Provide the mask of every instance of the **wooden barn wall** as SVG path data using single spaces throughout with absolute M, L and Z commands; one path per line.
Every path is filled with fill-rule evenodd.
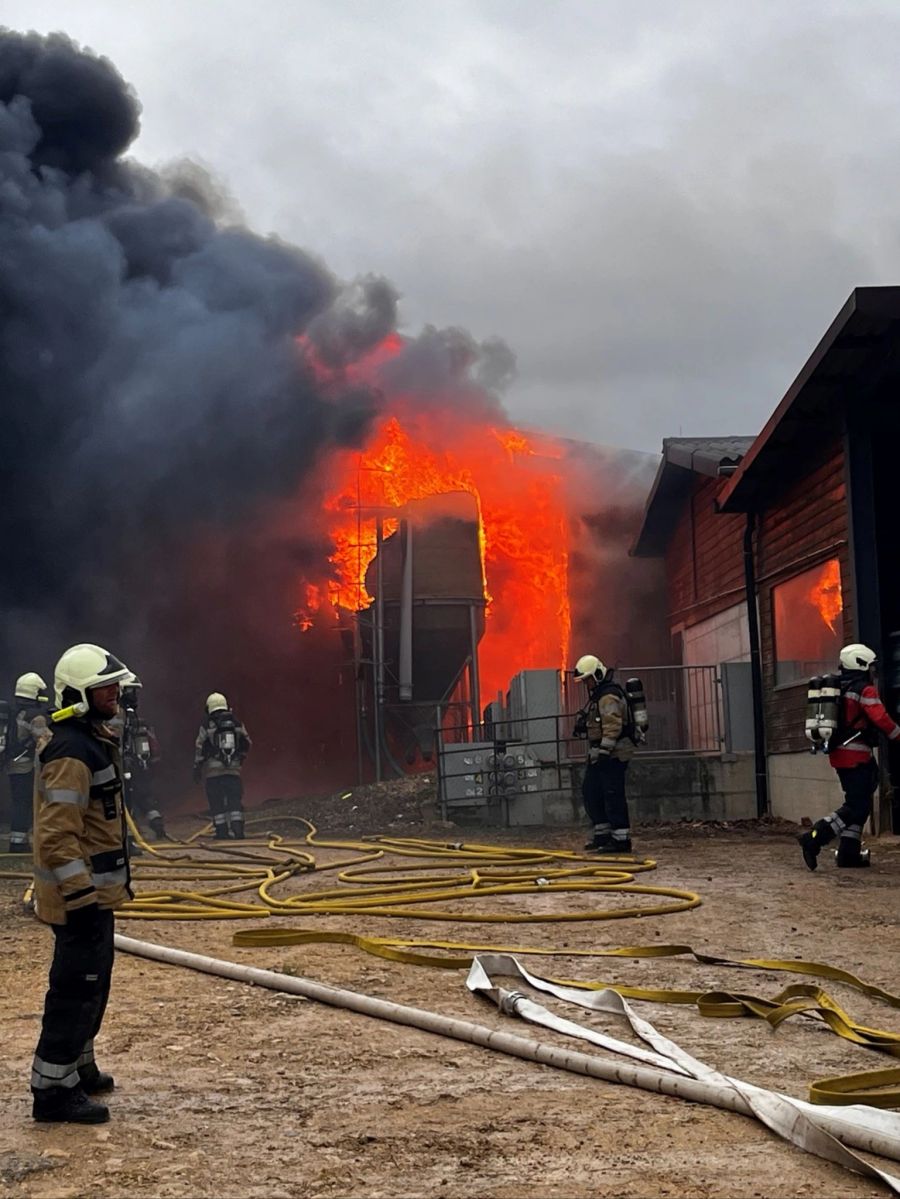
M 670 540 L 666 555 L 666 570 L 670 627 L 674 630 L 691 627 L 743 601 L 743 532 L 746 518 L 742 515 L 724 515 L 716 513 L 715 500 L 725 480 L 698 476 Z
M 766 742 L 768 753 L 803 751 L 809 747 L 804 734 L 805 683 L 775 688 L 775 664 L 773 588 L 778 584 L 836 555 L 840 562 L 843 599 L 843 643 L 854 640 L 854 601 L 849 549 L 849 518 L 845 474 L 844 440 L 838 436 L 821 448 L 805 472 L 799 474 L 795 481 L 761 517 L 756 545 L 756 564 L 759 600 L 760 631 L 765 703 Z

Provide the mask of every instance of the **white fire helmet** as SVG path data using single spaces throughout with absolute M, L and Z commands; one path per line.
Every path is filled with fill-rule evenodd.
M 858 642 L 844 646 L 840 653 L 840 666 L 847 671 L 866 671 L 876 662 L 877 654 L 870 648 Z
M 46 689 L 46 682 L 36 672 L 28 672 L 18 678 L 15 685 L 15 697 L 36 700 Z
M 206 709 L 209 714 L 219 711 L 226 711 L 229 707 L 225 696 L 220 693 L 211 693 L 206 700 Z
M 72 646 L 64 652 L 55 667 L 54 687 L 57 706 L 61 708 L 70 700 L 64 699 L 64 692 L 68 687 L 77 693 L 86 712 L 89 705 L 88 690 L 114 683 L 122 683 L 133 677 L 131 671 L 118 659 L 102 647 L 88 643 Z
M 574 669 L 574 676 L 576 681 L 591 682 L 589 681 L 600 682 L 606 677 L 607 669 L 600 659 L 594 655 L 588 654 L 579 658 Z

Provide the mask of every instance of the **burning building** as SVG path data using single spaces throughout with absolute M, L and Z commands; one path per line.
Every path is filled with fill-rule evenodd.
M 0 482 L 0 531 L 8 552 L 0 578 L 0 671 L 8 681 L 33 668 L 47 677 L 65 646 L 87 640 L 109 646 L 142 676 L 146 709 L 161 738 L 163 781 L 171 805 L 186 801 L 193 740 L 209 691 L 224 691 L 255 739 L 246 777 L 251 800 L 339 785 L 355 772 L 359 746 L 372 731 L 371 699 L 357 730 L 359 680 L 397 712 L 386 748 L 401 761 L 421 754 L 426 728 L 417 704 L 459 694 L 472 712 L 524 666 L 562 667 L 572 638 L 614 659 L 624 653 L 630 629 L 645 629 L 658 591 L 655 565 L 627 562 L 627 548 L 647 481 L 648 457 L 576 445 L 513 429 L 499 396 L 514 374 L 514 357 L 499 339 L 428 327 L 408 338 L 397 333 L 397 292 L 381 277 L 338 280 L 315 255 L 238 225 L 217 186 L 189 163 L 154 171 L 127 156 L 139 129 L 140 103 L 112 64 L 58 35 L 19 34 L 0 31 L 0 305 L 0 401 L 3 405 L 5 466 Z
M 627 640 L 642 626 L 644 652 L 653 652 L 653 633 L 662 621 L 647 620 L 658 594 L 656 569 L 627 560 L 624 550 L 637 518 L 637 498 L 648 471 L 648 459 L 518 430 L 477 409 L 459 414 L 449 396 L 446 403 L 417 404 L 406 394 L 385 400 L 389 411 L 362 453 L 339 455 L 328 463 L 322 481 L 321 520 L 332 547 L 326 574 L 304 579 L 298 625 L 306 633 L 343 633 L 340 642 L 354 676 L 360 770 L 400 769 L 431 760 L 437 723 L 481 724 L 484 707 L 507 689 L 512 676 L 524 669 L 565 669 L 570 663 L 573 634 L 580 644 L 600 644 L 611 662 L 635 651 Z

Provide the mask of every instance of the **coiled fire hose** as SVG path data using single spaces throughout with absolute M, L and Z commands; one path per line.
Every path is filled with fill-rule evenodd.
M 701 898 L 693 892 L 638 883 L 634 875 L 656 869 L 656 862 L 629 857 L 598 859 L 570 852 L 377 836 L 356 841 L 321 838 L 310 821 L 289 817 L 306 831 L 300 844 L 270 832 L 264 840 L 198 846 L 196 834 L 181 853 L 145 842 L 129 816 L 132 834 L 148 856 L 134 865 L 137 881 L 191 880 L 225 885 L 186 890 L 178 888 L 141 891 L 118 912 L 121 917 L 147 919 L 239 919 L 275 915 L 327 914 L 475 923 L 516 923 L 592 921 L 667 914 L 700 906 Z M 452 910 L 432 905 L 502 896 L 538 893 L 600 893 L 661 898 L 667 902 L 585 910 L 557 910 L 540 913 L 476 910 Z M 273 890 L 294 874 L 336 872 L 340 886 L 321 889 L 310 888 L 278 898 Z M 309 850 L 330 848 L 353 852 L 353 856 L 321 865 Z M 228 895 L 254 890 L 258 898 L 251 902 L 228 899 Z M 372 865 L 388 855 L 401 859 L 419 859 L 396 865 Z M 267 822 L 259 820 L 248 823 L 248 829 Z
M 587 858 L 570 852 L 385 837 L 349 841 L 321 838 L 310 821 L 280 817 L 277 822 L 294 821 L 305 829 L 300 844 L 275 834 L 238 844 L 202 841 L 209 825 L 185 841 L 162 848 L 145 841 L 129 815 L 130 830 L 147 856 L 134 863 L 137 881 L 153 880 L 154 890 L 139 890 L 135 900 L 118 911 L 121 918 L 151 920 L 212 920 L 307 915 L 408 918 L 487 924 L 593 921 L 665 914 L 695 908 L 702 902 L 694 892 L 637 884 L 635 875 L 656 869 L 653 860 Z M 318 943 L 350 944 L 377 956 L 412 965 L 457 970 L 470 967 L 475 953 L 492 952 L 543 956 L 637 958 L 688 956 L 701 965 L 798 973 L 840 982 L 898 1008 L 900 998 L 835 967 L 813 962 L 754 959 L 739 961 L 697 953 L 685 945 L 654 945 L 592 950 L 364 936 L 353 932 L 260 927 L 235 934 L 234 944 L 247 947 Z M 626 986 L 612 981 L 550 980 L 546 982 L 589 991 L 612 989 L 625 998 L 657 1003 L 692 1005 L 706 1017 L 755 1016 L 775 1027 L 794 1015 L 819 1020 L 844 1039 L 900 1057 L 900 1034 L 860 1025 L 820 987 L 795 983 L 769 999 L 741 992 L 693 991 Z M 665 903 L 570 911 L 518 912 L 471 910 L 473 899 L 539 893 L 550 895 L 583 892 L 665 897 Z M 809 1089 L 812 1102 L 900 1107 L 900 1069 L 887 1069 L 814 1082 Z M 295 874 L 337 871 L 340 886 L 277 897 L 271 892 Z M 347 850 L 353 855 L 321 865 L 310 850 L 322 848 Z M 466 899 L 469 911 L 430 907 Z M 388 855 L 405 860 L 399 865 L 371 865 Z M 0 876 L 29 880 L 28 874 L 8 872 Z M 256 900 L 229 898 L 253 890 Z M 180 885 L 159 889 L 159 884 L 172 880 Z M 185 890 L 185 882 L 203 885 Z

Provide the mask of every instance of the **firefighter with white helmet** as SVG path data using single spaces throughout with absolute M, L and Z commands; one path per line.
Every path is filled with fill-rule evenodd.
M 900 740 L 900 729 L 885 709 L 875 684 L 877 657 L 875 651 L 860 642 L 844 646 L 840 654 L 840 696 L 838 725 L 829 738 L 829 762 L 837 773 L 844 795 L 844 803 L 828 816 L 818 820 L 812 828 L 798 837 L 805 863 L 810 870 L 815 870 L 820 849 L 836 838 L 840 837 L 836 858 L 838 867 L 860 867 L 869 865 L 868 853 L 862 853 L 862 830 L 871 813 L 873 796 L 878 784 L 878 764 L 874 752 L 880 732 L 892 741 Z
M 106 649 L 93 644 L 79 644 L 65 651 L 56 666 L 54 683 L 57 709 L 51 716 L 52 733 L 38 752 L 34 840 L 35 914 L 54 929 L 55 946 L 40 1036 L 32 1067 L 33 1116 L 38 1121 L 100 1123 L 109 1118 L 108 1108 L 89 1097 L 113 1089 L 113 1077 L 100 1071 L 94 1059 L 94 1040 L 100 1028 L 108 999 L 114 954 L 114 910 L 132 897 L 122 793 L 122 770 L 117 737 L 108 722 L 116 716 L 121 684 L 132 675 L 126 666 Z
M 242 766 L 252 744 L 246 729 L 230 708 L 223 693 L 215 692 L 206 697 L 206 720 L 201 724 L 195 744 L 194 771 L 195 783 L 203 779 L 216 839 L 243 839 L 245 822 L 243 802 Z
M 49 703 L 44 680 L 36 672 L 28 672 L 18 678 L 15 685 L 13 702 L 7 709 L 8 726 L 5 732 L 5 759 L 11 797 L 11 818 L 9 848 L 11 854 L 30 853 L 29 836 L 32 824 L 35 755 L 39 744 L 48 734 L 47 721 Z
M 635 735 L 626 693 L 613 678 L 613 672 L 594 654 L 579 657 L 574 670 L 574 678 L 588 687 L 588 704 L 578 713 L 573 735 L 587 741 L 588 755 L 582 790 L 584 806 L 593 827 L 592 837 L 584 848 L 602 854 L 630 853 L 632 848 L 625 780 L 629 760 L 633 754 Z

